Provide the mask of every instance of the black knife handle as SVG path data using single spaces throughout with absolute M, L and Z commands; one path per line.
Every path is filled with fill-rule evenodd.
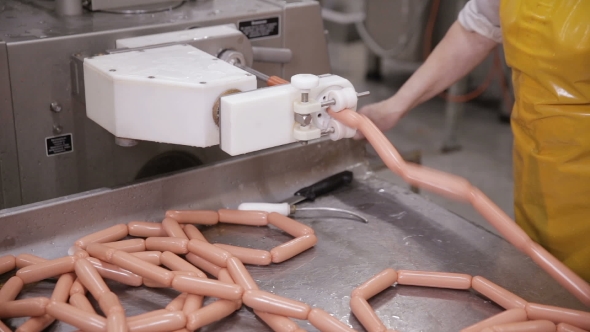
M 301 189 L 294 194 L 295 195 L 306 197 L 308 199 L 313 201 L 319 196 L 326 194 L 346 184 L 350 184 L 353 178 L 353 173 L 349 171 L 344 171 L 337 174 L 331 176 L 309 186 Z

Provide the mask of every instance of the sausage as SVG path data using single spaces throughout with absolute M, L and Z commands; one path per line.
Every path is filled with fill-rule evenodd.
M 213 276 L 218 277 L 218 273 L 222 268 L 208 261 L 207 260 L 192 253 L 188 253 L 185 257 L 188 261 L 200 269 Z
M 89 254 L 85 250 L 80 247 L 74 245 L 68 249 L 68 255 L 77 257 L 78 258 L 85 258 L 89 257 Z
M 179 223 L 199 224 L 204 225 L 214 225 L 218 223 L 219 219 L 218 213 L 216 211 L 200 210 L 170 210 L 166 212 L 166 218 L 171 218 L 175 220 Z
M 108 292 L 102 294 L 98 300 L 98 304 L 102 311 L 107 317 L 113 314 L 118 313 L 123 313 L 125 312 L 121 304 L 117 295 L 112 292 Z
M 321 309 L 315 308 L 310 311 L 308 318 L 309 322 L 320 331 L 346 332 L 351 332 L 356 331 L 350 327 Z
M 250 274 L 240 260 L 235 257 L 231 257 L 227 262 L 227 269 L 231 277 L 235 282 L 246 290 L 257 290 L 259 289 L 256 283 L 253 279 Z
M 139 252 L 131 253 L 132 255 L 137 257 L 152 264 L 157 265 L 161 265 L 160 256 L 161 258 L 161 252 L 159 251 L 142 251 L 144 252 Z
M 68 304 L 52 301 L 47 306 L 47 314 L 65 323 L 87 332 L 106 332 L 106 319 L 98 315 L 87 312 Z
M 188 240 L 188 238 L 183 229 L 182 229 L 177 221 L 171 218 L 165 218 L 162 222 L 162 226 L 168 237 L 183 238 Z
M 162 253 L 161 258 L 162 264 L 171 270 L 176 271 L 181 271 L 194 272 L 198 276 L 202 278 L 206 278 L 206 274 L 193 265 L 172 252 L 167 251 Z
M 46 308 L 50 300 L 44 297 L 36 297 L 32 298 L 29 298 L 2 303 L 0 306 L 0 318 L 28 317 L 29 316 L 43 316 L 46 312 Z
M 73 271 L 76 258 L 72 256 L 65 257 L 47 261 L 22 268 L 15 274 L 22 279 L 25 284 L 36 282 L 63 274 L 68 273 Z
M 128 229 L 127 225 L 123 224 L 119 224 L 88 235 L 81 238 L 75 242 L 75 245 L 80 247 L 85 250 L 89 244 L 94 243 L 100 243 L 111 242 L 120 240 L 124 238 L 128 235 Z
M 109 263 L 103 262 L 97 259 L 93 258 L 87 258 L 87 261 L 91 263 L 98 272 L 101 277 L 107 279 L 113 280 L 126 285 L 131 286 L 137 287 L 143 285 L 143 279 L 141 276 L 120 268 L 117 266 Z
M 68 273 L 60 276 L 51 295 L 50 300 L 58 302 L 66 302 L 70 295 L 70 290 L 73 284 L 77 277 L 72 273 Z
M 166 237 L 167 235 L 163 228 L 161 223 L 149 222 L 136 221 L 132 221 L 127 224 L 128 230 L 129 235 L 133 236 L 146 238 L 149 237 Z
M 350 301 L 350 306 L 353 313 L 363 326 L 368 332 L 382 332 L 386 331 L 386 328 L 378 317 L 374 311 L 370 306 L 367 301 L 360 297 L 352 297 Z
M 23 288 L 24 284 L 23 280 L 17 276 L 12 276 L 0 289 L 0 305 L 5 302 L 14 301 Z
M 257 211 L 251 211 L 233 210 L 221 209 L 218 210 L 219 218 L 219 222 L 235 224 L 247 225 L 254 226 L 264 226 L 268 224 L 267 216 L 267 212 Z
M 128 319 L 129 332 L 166 332 L 173 331 L 184 328 L 187 320 L 184 314 L 180 311 L 174 312 L 164 310 L 164 312 L 159 312 L 153 315 L 147 316 L 141 319 L 132 320 Z
M 274 314 L 305 320 L 307 317 L 311 309 L 308 304 L 286 298 L 261 290 L 249 290 L 244 292 L 242 299 L 245 304 L 255 310 L 262 311 Z
M 160 316 L 162 314 L 171 312 L 165 309 L 160 309 L 152 311 L 143 313 L 138 315 L 127 317 L 127 320 L 128 324 L 134 322 L 147 319 L 147 318 Z
M 353 291 L 351 296 L 353 297 L 357 296 L 367 300 L 371 298 L 391 286 L 397 281 L 398 275 L 396 271 L 390 268 L 388 268 L 374 276 L 370 279 L 355 289 Z
M 278 332 L 294 332 L 299 330 L 299 326 L 295 322 L 288 318 L 283 316 L 277 315 L 272 314 L 256 310 L 253 312 L 266 323 L 273 331 Z
M 227 268 L 224 268 L 219 271 L 217 278 L 219 281 L 231 284 L 237 284 L 231 276 Z
M 144 261 L 128 253 L 121 251 L 116 251 L 112 256 L 112 263 L 122 268 L 141 276 L 152 280 L 158 283 L 169 286 L 174 278 L 174 274 L 170 271 L 150 263 Z
M 49 315 L 45 314 L 46 315 L 36 317 L 32 317 L 29 319 L 19 327 L 17 328 L 16 332 L 41 332 L 55 321 L 55 318 Z M 1 327 L 0 331 L 2 331 Z
M 239 259 L 243 264 L 262 265 L 270 265 L 272 261 L 271 255 L 269 251 L 247 248 L 229 245 L 216 243 L 214 245 L 229 252 L 231 254 Z
M 16 255 L 15 263 L 17 268 L 19 269 L 32 265 L 40 263 L 45 262 L 48 260 L 34 255 L 28 254 L 21 254 L 17 256 Z
M 116 250 L 116 249 L 108 247 L 102 244 L 97 243 L 93 243 L 93 244 L 88 245 L 86 249 L 89 254 L 93 257 L 102 260 L 102 261 L 111 262 L 112 256 Z
M 188 250 L 192 253 L 199 256 L 212 263 L 218 266 L 223 267 L 227 267 L 227 260 L 233 256 L 225 250 L 215 246 L 207 242 L 196 240 L 190 240 L 188 244 Z
M 517 308 L 515 309 L 510 309 L 477 323 L 461 330 L 461 332 L 478 332 L 487 327 L 497 325 L 518 322 L 522 322 L 527 321 L 527 312 L 523 309 Z
M 559 323 L 557 326 L 557 332 L 588 332 L 575 326 L 573 326 L 569 324 L 563 323 Z
M 127 332 L 128 330 L 125 314 L 124 312 L 116 312 L 107 316 L 107 332 Z
M 94 308 L 86 296 L 82 293 L 75 293 L 71 295 L 70 294 L 69 302 L 71 305 L 77 308 L 89 313 L 96 314 L 96 312 Z
M 70 290 L 70 296 L 74 294 L 78 293 L 83 295 L 86 294 L 86 289 L 82 284 L 78 278 L 77 278 L 72 285 L 72 286 Z
M 11 255 L 8 255 L 0 257 L 0 275 L 1 275 L 12 270 L 16 268 L 16 260 L 15 256 Z
M 314 234 L 314 230 L 307 226 L 288 217 L 282 215 L 278 213 L 273 212 L 273 213 L 268 214 L 268 223 L 280 229 L 285 232 L 294 237 L 298 237 L 306 235 Z
M 464 274 L 423 271 L 417 271 L 399 270 L 398 272 L 397 283 L 401 285 L 407 285 L 427 287 L 431 287 L 455 289 L 470 289 L 472 276 Z
M 187 315 L 187 323 L 186 327 L 190 330 L 195 330 L 206 325 L 210 324 L 228 316 L 232 313 L 240 308 L 235 302 L 227 300 L 217 300 L 217 301 Z
M 12 330 L 1 321 L 0 322 L 0 332 L 12 332 Z
M 280 263 L 289 259 L 313 247 L 317 242 L 317 237 L 312 234 L 299 237 L 285 243 L 274 248 L 270 251 L 272 258 L 272 263 Z
M 215 297 L 231 300 L 237 300 L 241 298 L 244 291 L 241 286 L 234 284 L 230 284 L 214 280 L 182 275 L 176 275 L 172 282 L 172 287 L 178 291 L 199 295 Z
M 84 259 L 79 259 L 75 264 L 75 269 L 78 279 L 87 290 L 92 294 L 95 299 L 99 299 L 102 294 L 110 292 L 108 287 L 96 269 L 90 262 Z
M 530 320 L 548 320 L 557 323 L 566 323 L 583 329 L 590 330 L 590 312 L 587 312 L 569 309 L 534 303 L 527 303 L 525 308 L 527 315 Z
M 144 286 L 151 288 L 170 288 L 170 285 L 167 285 L 161 284 L 149 279 L 144 279 Z M 178 275 L 185 275 L 195 277 L 199 277 L 194 272 L 178 271 L 172 271 L 175 276 Z
M 180 311 L 183 309 L 188 293 L 181 293 L 166 306 L 165 309 L 169 311 Z
M 188 238 L 188 239 L 192 240 L 193 239 L 198 240 L 207 241 L 206 239 L 197 227 L 193 226 L 195 225 L 186 224 L 183 230 Z
M 145 243 L 145 239 L 128 239 L 130 240 L 125 240 L 113 242 L 104 243 L 105 246 L 119 250 L 131 253 L 136 252 L 142 252 L 146 250 Z
M 472 277 L 472 283 L 471 287 L 476 291 L 480 293 L 495 303 L 506 309 L 521 308 L 525 308 L 527 301 L 521 298 L 507 290 L 499 286 L 485 278 L 480 276 Z
M 170 251 L 177 254 L 184 254 L 188 253 L 187 244 L 188 246 L 189 241 L 183 238 L 163 237 L 151 237 L 146 239 L 146 249 L 153 251 Z
M 556 325 L 550 321 L 544 320 L 535 320 L 533 321 L 521 322 L 502 324 L 489 327 L 481 331 L 489 330 L 491 332 L 556 332 Z
M 201 308 L 203 303 L 204 297 L 205 296 L 193 294 L 188 294 L 184 304 L 184 306 L 182 310 L 184 314 L 188 316 L 191 313 Z

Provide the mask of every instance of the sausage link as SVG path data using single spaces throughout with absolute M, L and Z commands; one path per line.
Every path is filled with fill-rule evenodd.
M 165 218 L 162 222 L 162 226 L 168 237 L 181 238 L 187 239 L 188 241 L 188 238 L 184 231 L 176 220 L 171 218 Z
M 235 257 L 231 257 L 227 262 L 227 269 L 231 277 L 236 283 L 244 288 L 244 290 L 257 290 L 259 289 L 256 283 L 253 279 L 250 274 L 240 260 Z
M 557 332 L 589 332 L 572 325 L 564 323 L 559 323 L 557 326 Z
M 157 265 L 161 265 L 160 256 L 161 258 L 161 252 L 159 251 L 146 251 L 142 252 L 139 252 L 131 253 L 132 255 L 137 257 L 152 264 Z
M 45 314 L 46 315 L 36 317 L 32 317 L 29 319 L 19 327 L 17 328 L 16 332 L 41 332 L 55 321 L 55 318 L 49 315 Z
M 65 323 L 87 332 L 106 332 L 106 319 L 98 315 L 87 312 L 68 304 L 51 301 L 47 307 L 47 314 Z
M 86 294 L 86 289 L 82 284 L 79 279 L 80 278 L 77 278 L 72 285 L 71 289 L 70 290 L 70 296 L 74 294 L 78 293 L 83 295 Z
M 274 248 L 270 251 L 272 258 L 272 263 L 280 263 L 289 259 L 313 247 L 317 242 L 317 237 L 312 234 L 296 238 Z
M 207 241 L 203 234 L 202 234 L 196 226 L 190 224 L 186 224 L 183 230 L 188 238 L 188 239 L 193 240 L 193 239 L 198 240 Z
M 16 255 L 15 263 L 17 268 L 20 269 L 32 265 L 48 261 L 49 260 L 30 254 L 21 254 L 17 256 Z
M 323 332 L 352 332 L 355 330 L 350 327 L 323 310 L 318 308 L 313 308 L 308 315 L 308 319 L 311 324 L 319 330 Z
M 398 274 L 397 282 L 401 285 L 407 285 L 427 287 L 431 287 L 455 289 L 470 289 L 472 276 L 464 274 L 423 271 L 416 271 L 400 270 L 396 273 Z
M 121 251 L 116 251 L 112 256 L 112 263 L 120 267 L 143 277 L 143 278 L 147 278 L 164 285 L 170 285 L 174 276 L 172 272 L 160 267 L 142 260 L 128 253 Z
M 268 313 L 256 310 L 253 312 L 266 323 L 273 331 L 278 332 L 294 332 L 299 330 L 299 326 L 293 321 L 287 317 Z
M 502 324 L 497 325 L 487 328 L 481 331 L 490 330 L 488 331 L 495 332 L 556 332 L 556 325 L 550 321 L 544 320 L 535 320 L 533 321 L 521 322 Z
M 152 251 L 159 251 L 161 252 L 166 251 L 170 251 L 177 254 L 185 254 L 189 252 L 187 246 L 189 242 L 188 240 L 183 238 L 165 237 L 151 237 L 146 239 L 146 249 Z
M 386 331 L 386 328 L 378 317 L 374 311 L 370 306 L 367 301 L 362 298 L 358 297 L 352 297 L 350 301 L 350 306 L 353 313 L 363 326 L 368 332 L 382 332 Z
M 12 332 L 12 330 L 1 321 L 0 322 L 0 332 Z
M 170 210 L 166 212 L 166 218 L 171 218 L 175 220 L 179 223 L 183 223 L 207 225 L 214 225 L 218 223 L 219 217 L 217 211 L 199 210 Z
M 149 237 L 166 237 L 167 235 L 163 228 L 161 223 L 149 222 L 135 221 L 127 223 L 129 235 L 133 236 L 146 238 Z
M 16 260 L 15 256 L 11 255 L 8 255 L 0 257 L 0 275 L 1 275 L 12 270 L 16 268 Z
M 268 223 L 280 229 L 285 232 L 294 237 L 300 237 L 306 235 L 314 234 L 313 229 L 303 224 L 288 217 L 282 215 L 278 213 L 273 212 L 273 213 L 268 214 Z
M 262 265 L 269 265 L 272 261 L 272 257 L 269 251 L 247 248 L 217 243 L 213 245 L 218 247 L 227 251 L 240 260 L 243 264 Z
M 241 298 L 244 291 L 241 286 L 234 284 L 230 284 L 214 280 L 182 275 L 176 275 L 172 282 L 172 287 L 178 291 L 199 295 L 217 297 L 222 299 L 237 300 Z
M 146 250 L 145 241 L 144 239 L 128 239 L 130 240 L 125 240 L 113 242 L 104 243 L 105 246 L 119 250 L 131 253 L 138 252 L 142 252 Z
M 191 313 L 201 308 L 203 304 L 204 296 L 200 295 L 192 294 L 188 294 L 184 304 L 184 306 L 182 310 L 184 314 L 188 316 Z
M 71 273 L 67 273 L 60 276 L 51 295 L 50 300 L 58 302 L 66 302 L 69 297 L 70 290 L 76 278 L 75 274 Z
M 219 271 L 217 278 L 219 281 L 230 284 L 236 284 L 235 280 L 232 278 L 227 268 L 224 268 Z
M 127 317 L 127 320 L 128 324 L 138 321 L 144 320 L 150 317 L 156 317 L 161 315 L 162 314 L 171 312 L 165 309 L 158 309 L 160 310 L 156 310 L 148 312 L 143 313 L 138 315 Z
M 225 223 L 237 224 L 255 226 L 264 226 L 268 224 L 267 215 L 269 215 L 265 212 L 259 211 L 250 211 L 234 210 L 220 209 L 218 211 L 219 217 L 219 221 Z
M 78 279 L 87 290 L 92 294 L 95 299 L 99 299 L 102 294 L 110 292 L 108 287 L 96 269 L 90 262 L 84 259 L 80 259 L 75 264 L 75 269 Z
M 478 332 L 487 327 L 497 325 L 518 322 L 522 322 L 527 321 L 527 312 L 523 309 L 517 308 L 515 309 L 510 309 L 484 320 L 477 323 L 466 328 L 461 330 L 461 332 Z
M 107 317 L 113 314 L 118 313 L 123 313 L 125 312 L 121 304 L 117 295 L 112 292 L 108 292 L 103 294 L 102 294 L 98 300 L 98 304 L 102 311 Z
M 23 280 L 17 276 L 13 276 L 5 283 L 3 287 L 0 288 L 0 304 L 11 301 L 14 301 L 23 288 L 24 284 Z
M 88 245 L 86 249 L 89 254 L 93 257 L 102 260 L 102 261 L 111 262 L 112 256 L 116 250 L 116 249 L 108 247 L 102 244 L 97 243 L 93 243 Z
M 239 309 L 235 302 L 227 300 L 217 300 L 217 301 L 187 315 L 187 325 L 186 325 L 189 330 L 194 330 L 222 319 L 228 316 L 235 311 Z
M 22 268 L 15 274 L 22 279 L 25 284 L 36 282 L 63 274 L 68 273 L 73 271 L 76 258 L 72 256 L 64 257 L 47 261 Z
M 506 309 L 521 308 L 525 308 L 527 301 L 483 277 L 477 276 L 472 278 L 472 288 L 495 303 Z
M 185 257 L 189 262 L 207 273 L 216 277 L 218 277 L 218 273 L 222 268 L 208 261 L 207 260 L 192 253 L 188 253 Z
M 88 235 L 81 238 L 75 242 L 75 245 L 80 247 L 85 250 L 87 246 L 92 243 L 102 243 L 116 241 L 120 240 L 124 238 L 128 235 L 128 229 L 127 225 L 123 224 L 119 224 Z
M 530 320 L 548 320 L 557 323 L 566 323 L 583 329 L 590 330 L 590 312 L 587 312 L 569 309 L 534 303 L 527 303 L 525 308 L 527 315 Z
M 181 293 L 166 306 L 165 309 L 169 311 L 180 311 L 183 309 L 188 293 Z
M 35 298 L 30 298 L 2 303 L 0 306 L 0 318 L 13 318 L 18 317 L 37 316 L 41 316 L 45 314 L 47 305 L 51 301 L 47 298 L 41 297 L 33 297 Z
M 164 312 L 160 312 L 154 315 L 148 316 L 141 319 L 132 320 L 128 319 L 129 332 L 166 332 L 173 331 L 184 328 L 186 325 L 187 320 L 184 314 L 180 311 L 174 312 L 164 310 Z
M 75 294 L 70 295 L 69 302 L 71 305 L 86 312 L 93 314 L 97 314 L 94 308 L 86 296 L 82 293 L 73 293 Z
M 121 312 L 116 312 L 111 314 L 107 316 L 107 332 L 126 332 L 129 330 L 127 324 L 125 314 L 123 311 L 119 311 Z
M 355 289 L 353 291 L 351 296 L 353 297 L 357 296 L 367 300 L 371 298 L 391 286 L 397 281 L 398 275 L 396 271 L 390 268 L 388 268 L 373 277 Z
M 101 261 L 95 258 L 87 258 L 87 261 L 91 263 L 97 271 L 102 278 L 113 280 L 126 285 L 131 286 L 137 287 L 142 285 L 143 281 L 142 277 L 129 271 L 122 269 L 115 265 Z
M 245 304 L 255 310 L 261 311 L 284 316 L 306 320 L 311 308 L 307 304 L 276 295 L 262 290 L 249 290 L 244 293 L 242 299 Z
M 176 271 L 181 271 L 194 272 L 198 276 L 202 278 L 206 278 L 206 274 L 193 265 L 172 252 L 166 251 L 161 254 L 161 263 L 165 266 L 171 270 Z
M 188 244 L 188 250 L 192 253 L 197 255 L 205 259 L 218 266 L 223 267 L 227 267 L 227 260 L 233 256 L 228 252 L 207 242 L 196 240 L 190 240 Z

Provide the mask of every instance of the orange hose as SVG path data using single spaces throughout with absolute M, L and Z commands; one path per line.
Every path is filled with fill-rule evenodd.
M 288 81 L 277 76 L 270 76 L 268 80 L 267 81 L 267 85 L 270 86 L 280 85 L 289 83 Z

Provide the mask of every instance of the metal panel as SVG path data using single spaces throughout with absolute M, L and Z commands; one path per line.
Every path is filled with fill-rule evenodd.
M 289 197 L 294 191 L 319 179 L 345 169 L 352 169 L 356 177 L 352 185 L 305 205 L 342 208 L 360 213 L 369 219 L 368 225 L 355 219 L 339 218 L 324 214 L 297 214 L 296 219 L 312 227 L 319 240 L 315 247 L 281 264 L 247 267 L 261 289 L 304 302 L 313 307 L 322 308 L 359 331 L 363 330 L 350 311 L 350 294 L 355 287 L 386 268 L 457 272 L 484 276 L 529 301 L 580 309 L 586 308 L 527 257 L 501 238 L 429 202 L 423 198 L 376 177 L 365 166 L 363 143 L 344 140 L 254 154 L 200 169 L 136 185 L 16 209 L 0 215 L 0 223 L 8 235 L 0 245 L 0 255 L 28 252 L 49 258 L 64 256 L 68 248 L 78 237 L 113 224 L 135 220 L 161 220 L 167 208 L 234 208 L 243 201 L 277 201 Z M 397 286 L 388 289 L 369 301 L 388 327 L 403 331 L 456 331 L 504 310 L 471 291 Z M 268 227 L 254 227 L 220 224 L 202 228 L 204 235 L 211 241 L 267 250 L 291 238 Z M 113 290 L 120 294 L 127 316 L 162 308 L 179 293 L 173 291 L 126 287 L 113 284 Z M 221 321 L 204 327 L 199 331 L 271 331 L 244 306 L 240 311 Z M 26 291 L 26 297 L 47 296 L 55 283 L 43 282 Z M 50 326 L 50 331 L 70 331 L 71 327 L 61 323 Z M 306 321 L 297 321 L 306 331 L 318 331 Z M 23 322 L 24 318 L 7 322 L 14 327 Z
M 20 178 L 18 166 L 18 157 L 12 103 L 12 96 L 10 86 L 9 68 L 6 44 L 0 41 L 0 209 L 8 207 L 16 206 L 21 204 L 20 187 Z

